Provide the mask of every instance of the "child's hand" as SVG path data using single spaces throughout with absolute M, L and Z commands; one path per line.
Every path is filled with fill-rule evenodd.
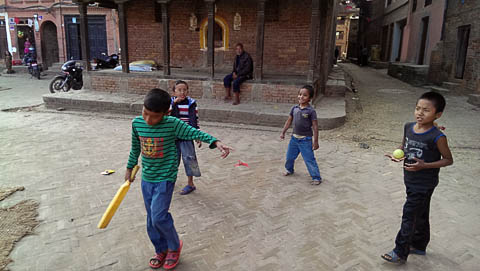
M 315 150 L 319 149 L 319 145 L 318 142 L 314 142 L 313 145 L 313 150 Z
M 399 159 L 395 158 L 390 154 L 385 154 L 385 156 L 389 158 L 391 161 L 397 162 L 401 162 L 406 159 L 404 158 L 406 157 L 403 157 Z
M 280 140 L 284 140 L 285 138 L 285 133 L 282 133 L 280 136 Z
M 177 97 L 174 99 L 174 103 L 178 103 L 182 102 L 185 98 Z
M 415 157 L 413 158 L 416 162 L 417 163 L 409 164 L 405 163 L 404 168 L 408 171 L 418 171 L 426 168 L 425 163 L 424 161 Z
M 202 144 L 203 143 L 199 140 L 195 140 L 195 141 L 197 144 L 198 148 L 201 148 Z
M 234 151 L 234 149 L 233 148 L 226 145 L 219 141 L 216 141 L 215 144 L 216 146 L 222 153 L 221 157 L 224 159 L 225 158 L 229 155 L 230 151 Z
M 130 180 L 133 169 L 129 168 L 126 169 L 125 177 L 125 181 L 133 182 L 134 180 L 135 179 Z

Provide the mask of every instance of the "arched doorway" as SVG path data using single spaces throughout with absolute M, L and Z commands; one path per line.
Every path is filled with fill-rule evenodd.
M 216 14 L 215 19 L 214 44 L 216 49 L 221 48 L 219 49 L 228 50 L 229 48 L 229 29 L 226 20 Z M 201 49 L 207 49 L 208 25 L 208 21 L 206 17 L 200 24 L 200 45 Z
M 59 51 L 58 47 L 57 28 L 54 23 L 50 21 L 47 21 L 42 24 L 41 38 L 42 52 L 42 59 L 45 67 L 50 67 L 54 63 L 59 62 Z

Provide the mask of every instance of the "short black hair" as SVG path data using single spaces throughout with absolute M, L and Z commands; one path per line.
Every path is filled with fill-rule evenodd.
M 240 42 L 236 44 L 235 47 L 239 46 L 243 51 L 243 49 L 244 47 L 242 43 L 240 43 Z
M 439 93 L 431 91 L 432 92 L 429 92 L 423 93 L 417 101 L 418 104 L 418 100 L 423 99 L 427 100 L 433 103 L 434 106 L 436 110 L 436 113 L 443 112 L 445 108 L 446 104 L 446 101 L 444 97 Z
M 167 91 L 160 89 L 156 88 L 151 90 L 146 94 L 146 95 L 144 99 L 144 107 L 150 111 L 157 113 L 164 113 L 168 112 L 171 102 L 171 98 Z
M 306 89 L 308 91 L 310 99 L 311 98 L 313 98 L 314 94 L 314 88 L 310 85 L 305 85 L 300 89 Z
M 189 86 L 188 83 L 182 80 L 178 80 L 174 83 L 173 90 L 174 92 L 176 87 L 176 86 L 182 84 L 186 85 L 188 90 Z

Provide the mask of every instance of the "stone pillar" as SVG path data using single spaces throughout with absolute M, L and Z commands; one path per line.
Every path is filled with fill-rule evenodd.
M 328 75 L 330 71 L 333 60 L 333 56 L 332 48 L 335 41 L 336 25 L 335 9 L 337 8 L 337 2 L 334 0 L 328 0 L 328 2 L 321 4 L 319 8 L 320 10 L 319 14 L 321 14 L 320 22 L 321 22 L 319 33 L 320 38 L 319 39 L 318 49 L 321 55 L 318 62 L 319 70 L 319 81 L 320 91 L 325 95 L 325 85 L 328 79 Z
M 207 63 L 210 69 L 209 68 L 210 78 L 213 79 L 214 77 L 215 71 L 214 67 L 215 61 L 214 62 L 215 46 L 214 41 L 215 19 L 215 0 L 205 0 L 207 6 L 208 16 L 208 26 L 207 45 L 208 49 L 207 54 Z
M 255 71 L 255 80 L 263 80 L 263 63 L 264 41 L 265 18 L 265 2 L 268 0 L 259 0 L 257 6 L 257 17 L 256 48 Z
M 315 66 L 317 55 L 316 57 L 317 51 L 317 41 L 319 21 L 319 7 L 320 5 L 319 0 L 312 0 L 311 26 L 310 37 L 310 41 L 309 64 L 309 68 L 307 77 L 307 81 L 311 83 L 313 83 L 315 75 Z
M 169 10 L 169 0 L 157 0 L 159 1 L 157 2 L 161 4 L 162 16 L 162 25 L 163 33 L 162 37 L 163 41 L 163 59 L 164 57 L 163 66 L 163 72 L 165 76 L 167 76 L 171 74 L 170 53 L 170 43 Z
M 80 29 L 81 43 L 82 61 L 84 62 L 84 66 L 87 71 L 91 70 L 90 61 L 90 48 L 89 43 L 88 26 L 87 9 L 88 3 L 84 2 L 79 2 L 81 3 L 78 3 L 80 22 Z
M 117 5 L 118 5 L 119 27 L 120 44 L 121 50 L 121 58 L 122 72 L 126 73 L 130 73 L 129 66 L 129 61 L 128 42 L 128 38 L 127 21 L 125 7 L 127 1 L 125 0 L 116 0 Z

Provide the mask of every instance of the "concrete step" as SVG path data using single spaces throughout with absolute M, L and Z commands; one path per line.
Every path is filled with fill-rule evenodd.
M 459 88 L 461 88 L 461 84 L 459 83 L 447 81 L 443 82 L 442 83 L 442 87 L 446 88 L 450 90 L 455 90 Z
M 480 94 L 468 94 L 468 101 L 467 99 L 468 103 L 469 103 L 473 105 L 478 106 L 480 107 Z
M 451 91 L 448 89 L 437 86 L 427 86 L 424 88 L 429 89 L 430 89 L 430 90 L 442 93 L 442 92 L 446 93 Z
M 293 104 L 269 103 L 245 103 L 235 106 L 218 100 L 208 99 L 198 99 L 200 121 L 208 121 L 277 127 L 283 127 Z M 96 91 L 81 90 L 64 93 L 47 94 L 42 96 L 47 108 L 80 111 L 106 112 L 136 115 L 140 115 L 142 110 L 144 95 L 121 93 L 123 94 L 114 94 Z M 345 99 L 342 97 L 325 97 L 320 100 L 316 106 L 319 128 L 323 130 L 336 128 L 344 124 L 346 115 L 345 104 Z

